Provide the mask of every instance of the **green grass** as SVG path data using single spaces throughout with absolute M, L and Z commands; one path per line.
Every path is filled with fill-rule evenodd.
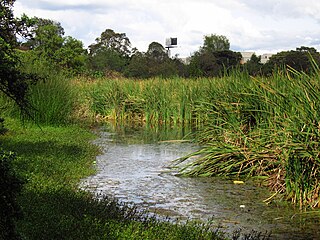
M 104 196 L 101 201 L 84 191 L 79 190 L 78 185 L 81 179 L 95 172 L 93 162 L 98 151 L 97 147 L 89 143 L 96 137 L 92 133 L 77 126 L 57 127 L 45 126 L 41 129 L 36 126 L 30 125 L 21 126 L 19 122 L 6 117 L 5 122 L 8 130 L 5 135 L 0 135 L 0 147 L 13 151 L 18 155 L 14 163 L 14 168 L 19 175 L 27 181 L 18 200 L 23 212 L 23 218 L 17 222 L 18 233 L 25 239 L 161 239 L 226 239 L 217 232 L 207 227 L 194 224 L 175 224 L 167 222 L 160 222 L 137 211 L 136 207 L 129 207 L 112 198 Z

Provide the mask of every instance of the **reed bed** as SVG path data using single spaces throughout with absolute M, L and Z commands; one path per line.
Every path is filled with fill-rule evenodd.
M 290 69 L 286 72 L 275 73 L 271 78 L 251 78 L 242 74 L 229 76 L 224 79 L 224 84 L 212 92 L 210 101 L 200 106 L 209 113 L 209 120 L 199 137 L 199 142 L 203 143 L 203 148 L 196 152 L 178 160 L 177 164 L 183 162 L 191 156 L 199 156 L 196 160 L 182 166 L 181 173 L 190 176 L 231 176 L 240 177 L 265 176 L 271 189 L 278 193 L 284 193 L 287 199 L 300 206 L 320 207 L 320 162 L 319 158 L 320 122 L 320 80 L 319 69 L 315 66 L 316 73 L 312 75 L 303 74 Z
M 202 146 L 200 150 L 176 161 L 181 174 L 189 176 L 222 176 L 247 177 L 258 176 L 267 179 L 270 188 L 300 206 L 320 207 L 320 162 L 319 158 L 320 130 L 320 71 L 315 64 L 313 74 L 307 75 L 290 68 L 276 72 L 270 77 L 260 77 L 254 78 L 243 72 L 235 71 L 221 78 L 189 79 L 174 78 L 170 79 L 163 79 L 159 78 L 144 80 L 119 79 L 115 80 L 100 79 L 86 84 L 85 88 L 87 103 L 92 112 L 101 119 L 114 120 L 118 122 L 134 122 L 139 124 L 156 125 L 191 125 L 199 128 L 197 139 Z M 194 161 L 185 161 L 192 156 L 197 156 Z
M 196 110 L 197 103 L 205 100 L 205 92 L 203 91 L 210 81 L 206 79 L 192 80 L 187 80 L 179 78 L 169 79 L 160 79 L 141 80 L 120 79 L 114 80 L 109 80 L 105 79 L 96 81 L 92 84 L 89 84 L 87 89 L 90 108 L 93 112 L 99 118 L 124 122 L 139 122 L 156 125 L 161 124 L 175 125 L 180 124 L 199 123 L 203 122 L 206 118 L 199 115 Z

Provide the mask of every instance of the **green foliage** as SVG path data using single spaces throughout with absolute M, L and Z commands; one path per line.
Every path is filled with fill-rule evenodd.
M 19 235 L 16 231 L 16 222 L 22 215 L 21 209 L 17 202 L 17 197 L 20 192 L 22 188 L 23 182 L 18 176 L 15 172 L 12 165 L 16 158 L 15 154 L 12 152 L 6 152 L 0 148 L 0 210 L 0 239 L 20 239 Z
M 44 57 L 49 59 L 54 57 L 56 51 L 57 51 L 62 47 L 63 43 L 63 31 L 58 23 L 55 23 L 48 20 L 41 19 L 37 19 L 37 22 L 41 22 L 42 23 L 38 24 L 36 29 L 34 38 L 31 40 L 35 42 L 29 47 L 38 52 L 40 56 L 44 56 Z
M 42 79 L 28 88 L 27 100 L 32 108 L 28 110 L 28 115 L 24 117 L 24 120 L 31 120 L 39 124 L 49 124 L 57 125 L 69 123 L 72 119 L 74 110 L 77 100 L 71 85 L 70 81 L 65 75 L 65 74 L 42 58 L 38 58 L 33 52 L 20 52 L 19 55 L 21 62 L 19 70 L 25 74 L 30 75 L 35 75 Z M 1 106 L 0 113 L 3 116 L 20 117 L 20 112 L 18 107 L 14 105 L 13 101 L 5 95 L 1 93 L 0 98 L 0 102 Z
M 0 135 L 4 133 L 6 130 L 4 124 L 4 119 L 2 118 L 0 118 Z
M 192 56 L 191 61 L 189 67 L 190 75 L 194 77 L 199 77 L 203 76 L 208 77 L 222 76 L 226 74 L 230 71 L 240 65 L 241 54 L 239 53 L 228 50 L 224 51 L 218 51 L 214 52 L 210 51 L 198 51 Z
M 24 22 L 27 20 L 24 16 L 22 20 L 16 19 L 13 16 L 12 8 L 15 1 L 1 1 L 0 16 L 0 91 L 6 95 L 14 101 L 18 105 L 20 109 L 23 113 L 28 115 L 31 108 L 32 108 L 30 104 L 27 100 L 27 95 L 28 89 L 30 84 L 34 83 L 38 79 L 35 75 L 22 73 L 18 68 L 19 60 L 14 50 L 13 49 L 16 44 L 16 34 L 19 33 L 24 36 L 26 35 L 25 28 L 28 27 L 28 23 Z
M 273 73 L 271 72 L 275 69 L 284 69 L 288 67 L 292 68 L 298 71 L 302 71 L 307 73 L 311 73 L 314 69 L 313 68 L 313 61 L 314 61 L 318 64 L 320 64 L 320 54 L 313 48 L 303 47 L 303 46 L 295 50 L 287 51 L 283 51 L 276 54 L 272 56 L 268 62 L 263 66 L 264 74 L 269 75 Z
M 186 71 L 184 64 L 177 59 L 171 59 L 168 55 L 167 51 L 165 49 L 161 44 L 156 42 L 152 42 L 149 46 L 146 53 L 137 52 L 132 56 L 128 65 L 126 66 L 124 74 L 127 77 L 142 78 L 161 77 L 165 78 L 179 76 L 177 75 L 184 76 Z
M 122 72 L 124 69 L 127 63 L 127 58 L 124 57 L 119 53 L 113 50 L 109 49 L 105 49 L 98 52 L 93 56 L 89 56 L 88 63 L 90 69 L 94 71 L 99 71 L 103 73 L 105 73 L 109 71 L 113 71 Z
M 31 31 L 32 38 L 21 44 L 22 48 L 28 49 L 28 51 L 33 52 L 29 55 L 36 55 L 36 57 L 47 61 L 63 70 L 66 70 L 73 74 L 77 74 L 83 72 L 86 60 L 86 52 L 83 47 L 83 43 L 80 41 L 69 36 L 64 37 L 64 30 L 60 23 L 49 19 L 45 19 L 34 17 L 32 19 L 33 23 Z M 32 58 L 29 60 L 32 61 Z
M 127 64 L 131 53 L 131 44 L 125 33 L 117 33 L 110 29 L 107 29 L 103 32 L 102 32 L 100 37 L 96 39 L 96 43 L 89 46 L 89 54 L 88 65 L 91 70 L 95 71 L 99 71 L 103 73 L 110 71 L 124 72 L 124 68 Z
M 249 75 L 253 76 L 257 76 L 262 74 L 263 63 L 262 65 L 261 60 L 261 56 L 259 56 L 259 57 L 254 54 L 253 54 L 250 59 L 250 60 L 246 62 L 243 66 L 243 67 L 247 72 L 248 70 Z
M 136 78 L 147 78 L 151 77 L 148 64 L 149 64 L 148 59 L 143 53 L 139 52 L 137 52 L 133 56 L 132 55 L 129 63 L 125 69 L 124 75 L 127 77 Z
M 230 43 L 226 36 L 221 35 L 211 34 L 212 35 L 207 35 L 204 37 L 204 41 L 203 45 L 200 49 L 201 52 L 213 52 L 222 51 L 226 51 L 230 49 Z
M 94 115 L 99 116 L 104 116 L 109 119 L 115 119 L 125 121 L 137 121 L 144 122 L 155 125 L 167 123 L 167 124 L 190 123 L 200 123 L 206 119 L 206 113 L 197 113 L 197 101 L 206 101 L 206 92 L 210 85 L 210 80 L 206 79 L 201 79 L 187 80 L 179 78 L 165 79 L 156 78 L 147 80 L 131 80 L 127 79 L 111 80 L 102 79 L 88 85 L 82 91 L 86 92 L 89 96 L 85 97 L 90 99 L 90 108 Z
M 239 72 L 219 80 L 213 80 L 214 88 L 208 89 L 211 99 L 199 106 L 208 114 L 208 122 L 198 140 L 204 144 L 203 149 L 180 160 L 184 161 L 194 155 L 199 156 L 196 160 L 182 167 L 182 173 L 194 176 L 243 176 L 247 177 L 256 176 L 267 176 L 270 188 L 279 193 L 284 193 L 286 197 L 301 207 L 306 206 L 319 207 L 318 194 L 320 187 L 320 165 L 318 152 L 320 139 L 319 124 L 320 120 L 319 107 L 319 68 L 314 64 L 314 71 L 318 74 L 310 75 L 300 73 L 292 69 L 286 74 L 279 73 L 270 78 L 250 78 Z
M 85 51 L 82 42 L 69 36 L 65 37 L 64 37 L 62 46 L 56 51 L 54 56 L 54 60 L 62 69 L 66 69 L 74 74 L 84 72 L 85 63 L 86 59 Z
M 107 50 L 111 50 L 116 52 L 120 54 L 121 56 L 126 57 L 130 55 L 131 53 L 131 44 L 129 39 L 126 35 L 125 33 L 117 33 L 110 29 L 107 29 L 103 32 L 102 32 L 99 38 L 96 38 L 96 43 L 89 46 L 89 54 L 92 56 L 96 55 L 98 52 Z

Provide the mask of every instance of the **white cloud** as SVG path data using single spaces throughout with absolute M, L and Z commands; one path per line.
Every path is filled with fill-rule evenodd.
M 24 11 L 27 15 L 53 19 L 60 22 L 65 29 L 66 35 L 70 35 L 83 41 L 86 47 L 93 42 L 105 29 L 110 28 L 117 32 L 125 32 L 133 45 L 141 51 L 146 51 L 149 44 L 155 40 L 164 45 L 166 37 L 178 37 L 178 48 L 172 50 L 172 55 L 177 53 L 183 56 L 188 56 L 193 52 L 199 49 L 203 42 L 203 36 L 207 34 L 216 34 L 228 36 L 233 50 L 275 51 L 292 49 L 304 45 L 319 47 L 320 23 L 320 2 L 316 0 L 303 1 L 299 0 L 267 0 L 263 1 L 251 0 L 178 0 L 174 1 L 168 0 L 81 0 L 58 0 L 54 1 L 44 0 L 17 0 L 15 4 L 15 13 L 20 16 Z

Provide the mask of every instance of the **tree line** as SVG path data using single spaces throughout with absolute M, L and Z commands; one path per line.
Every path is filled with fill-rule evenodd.
M 295 50 L 281 52 L 272 56 L 266 64 L 262 64 L 260 56 L 253 55 L 247 63 L 241 65 L 240 62 L 242 57 L 240 53 L 230 50 L 230 42 L 225 36 L 213 34 L 205 36 L 203 44 L 198 51 L 195 51 L 190 57 L 187 63 L 183 62 L 178 56 L 169 57 L 167 51 L 163 45 L 157 42 L 150 43 L 146 52 L 142 52 L 132 46 L 128 36 L 124 33 L 118 33 L 111 29 L 107 29 L 100 34 L 90 46 L 86 49 L 81 41 L 69 36 L 64 36 L 64 30 L 60 23 L 49 19 L 45 19 L 36 17 L 30 18 L 24 15 L 23 17 L 29 24 L 28 29 L 30 36 L 26 41 L 18 43 L 18 48 L 25 51 L 24 55 L 27 55 L 28 59 L 40 59 L 60 68 L 76 74 L 87 74 L 95 76 L 120 76 L 136 78 L 147 78 L 159 76 L 164 77 L 180 76 L 183 77 L 214 77 L 224 75 L 234 68 L 242 71 L 246 71 L 251 75 L 270 75 L 274 70 L 289 66 L 299 71 L 309 72 L 312 68 L 312 61 L 320 63 L 320 55 L 315 48 L 301 46 Z

